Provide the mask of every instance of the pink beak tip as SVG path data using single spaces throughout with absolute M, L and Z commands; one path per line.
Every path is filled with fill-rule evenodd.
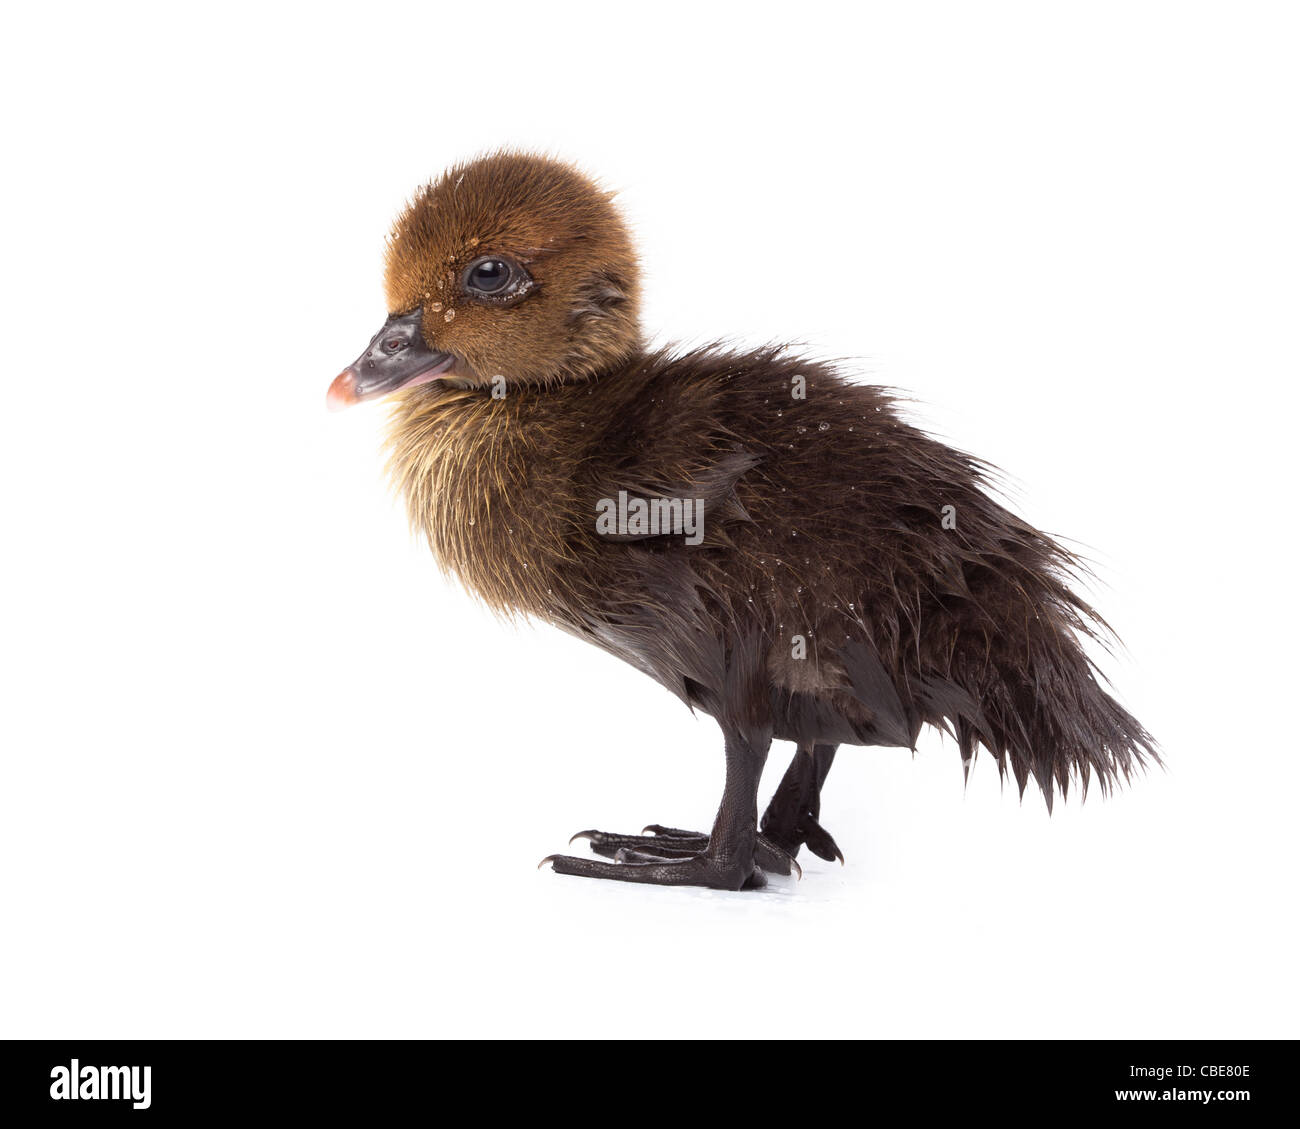
M 339 411 L 351 406 L 359 401 L 356 391 L 356 382 L 355 377 L 351 370 L 345 370 L 334 379 L 327 392 L 326 405 L 329 411 Z

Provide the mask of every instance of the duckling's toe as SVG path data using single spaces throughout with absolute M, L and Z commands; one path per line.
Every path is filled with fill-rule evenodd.
M 675 828 L 657 824 L 650 824 L 643 828 L 642 835 L 651 834 L 658 838 L 689 839 L 708 839 L 707 833 L 703 833 Z
M 838 860 L 843 866 L 844 857 L 840 849 L 830 834 L 821 827 L 815 819 L 808 819 L 800 829 L 804 836 L 804 842 L 812 853 L 827 861 Z
M 638 850 L 662 858 L 673 858 L 688 857 L 702 853 L 708 847 L 708 836 L 703 833 L 680 831 L 673 835 L 634 835 L 607 833 L 599 831 L 585 831 L 577 834 L 570 842 L 580 838 L 588 840 L 592 852 L 613 859 L 620 849 Z
M 652 824 L 643 829 L 653 834 L 631 835 L 607 833 L 594 830 L 581 831 L 570 839 L 570 844 L 579 839 L 587 840 L 593 853 L 622 862 L 642 862 L 692 858 L 706 853 L 709 842 L 708 834 Z M 795 873 L 802 877 L 802 871 L 792 855 L 762 833 L 754 841 L 754 864 L 764 872 L 786 876 Z
M 563 855 L 548 856 L 539 866 L 548 863 L 557 874 L 660 885 L 693 886 L 732 891 L 759 888 L 767 884 L 763 872 L 755 863 L 747 868 L 735 862 L 700 854 L 679 858 L 664 858 L 625 848 L 619 848 L 623 861 L 609 862 Z
M 793 858 L 802 846 L 806 846 L 814 855 L 827 861 L 839 861 L 843 866 L 844 856 L 832 836 L 809 813 L 804 813 L 793 828 L 786 828 L 766 816 L 763 822 L 761 838 L 767 838 L 780 850 Z

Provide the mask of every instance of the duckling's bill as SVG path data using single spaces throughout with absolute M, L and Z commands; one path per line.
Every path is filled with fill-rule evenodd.
M 456 360 L 452 354 L 428 348 L 421 331 L 422 311 L 418 309 L 408 314 L 390 316 L 371 341 L 366 351 L 334 379 L 327 392 L 327 407 L 334 412 L 365 400 L 381 397 L 399 389 L 433 381 L 450 369 Z

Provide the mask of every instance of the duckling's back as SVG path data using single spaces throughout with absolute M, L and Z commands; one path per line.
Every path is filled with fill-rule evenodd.
M 571 496 L 586 512 L 573 528 L 575 571 L 581 580 L 547 616 L 618 654 L 712 715 L 743 708 L 769 720 L 776 737 L 809 743 L 913 746 L 923 723 L 943 726 L 955 735 L 967 770 L 981 744 L 1024 785 L 1034 775 L 1048 799 L 1077 772 L 1085 786 L 1095 773 L 1104 788 L 1155 753 L 1151 737 L 1101 687 L 1079 639 L 1105 632 L 1104 625 L 1066 583 L 1081 567 L 1067 551 L 990 498 L 988 467 L 904 423 L 885 390 L 850 383 L 828 366 L 767 348 L 742 355 L 703 350 L 676 357 L 662 352 L 578 390 L 569 405 L 583 456 Z M 598 505 L 623 496 L 702 502 L 704 531 L 695 545 L 680 533 L 600 535 L 595 524 Z

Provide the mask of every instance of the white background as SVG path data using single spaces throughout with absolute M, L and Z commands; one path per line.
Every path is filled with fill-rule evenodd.
M 4 18 L 0 427 L 4 539 L 0 823 L 0 1036 L 1297 1036 L 1294 389 L 1300 372 L 1300 41 L 1293 7 L 1245 4 L 445 5 L 12 8 Z M 501 625 L 438 574 L 382 478 L 382 406 L 326 415 L 324 389 L 383 321 L 381 240 L 407 194 L 450 162 L 502 144 L 555 151 L 616 186 L 644 251 L 647 325 L 660 340 L 796 340 L 916 396 L 915 419 L 1009 472 L 1027 518 L 1083 544 L 1099 566 L 1096 601 L 1128 646 L 1108 667 L 1122 699 L 1162 741 L 1169 765 L 1108 802 L 1069 803 L 1050 820 L 1032 789 L 1022 804 L 982 759 L 965 794 L 955 747 L 927 734 L 919 751 L 845 749 L 831 775 L 822 812 L 849 865 L 806 859 L 803 882 L 737 895 L 581 881 L 533 868 L 581 827 L 635 831 L 648 821 L 707 827 L 722 785 L 719 736 L 648 679 L 550 628 Z M 790 755 L 774 748 L 769 788 Z

